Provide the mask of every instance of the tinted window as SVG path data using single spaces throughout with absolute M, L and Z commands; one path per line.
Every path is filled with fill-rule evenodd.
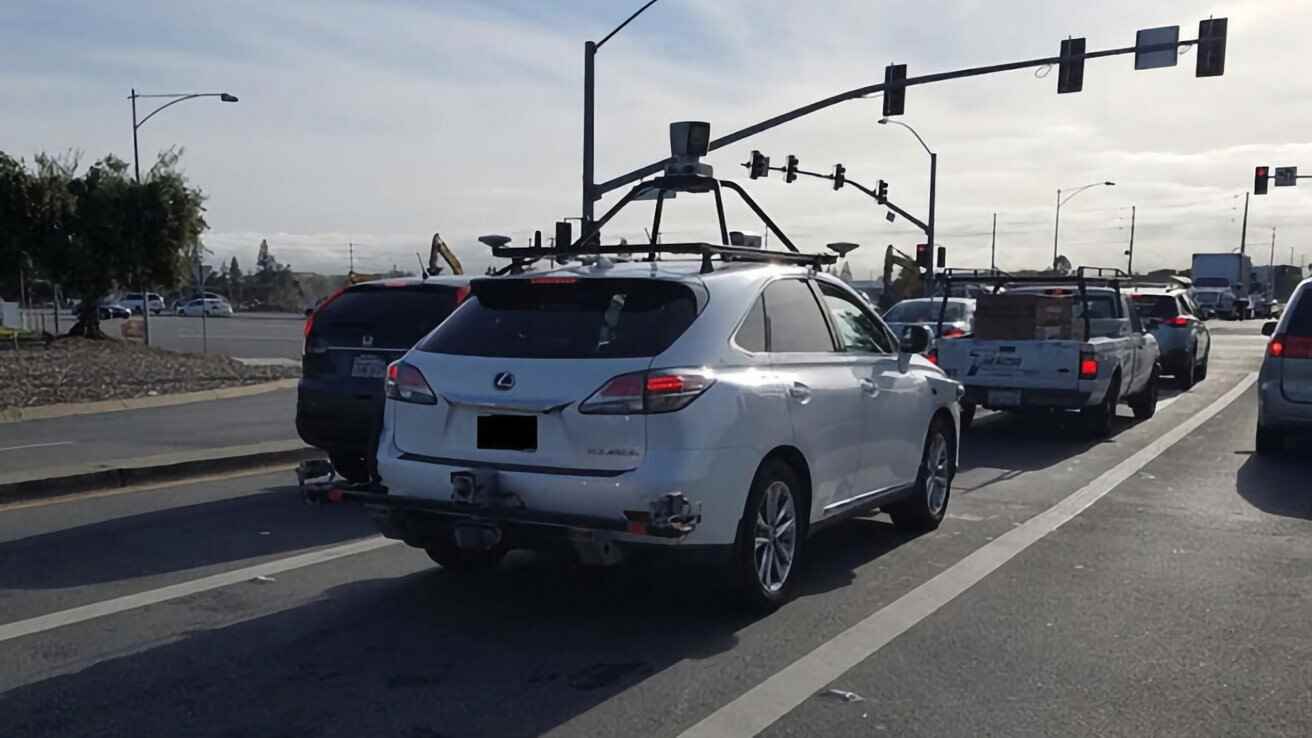
M 766 326 L 763 297 L 758 297 L 735 336 L 735 343 L 742 349 L 753 352 L 766 352 Z
M 848 351 L 879 353 L 891 353 L 893 348 L 885 343 L 886 338 L 873 316 L 855 301 L 838 288 L 828 284 L 820 283 L 820 288 L 844 349 Z
M 446 286 L 416 287 L 392 287 L 370 286 L 352 288 L 317 310 L 314 319 L 312 339 L 329 346 L 357 347 L 362 345 L 362 336 L 372 336 L 372 348 L 408 349 L 447 317 L 455 307 L 456 288 Z
M 1180 312 L 1174 297 L 1167 295 L 1133 295 L 1131 299 L 1141 318 L 1146 319 L 1154 318 L 1165 319 L 1176 317 Z
M 769 328 L 771 352 L 831 352 L 835 350 L 826 323 L 814 296 L 806 283 L 800 280 L 786 279 L 769 284 L 764 293 Z
M 646 279 L 601 279 L 539 278 L 535 279 L 475 280 L 472 297 L 417 348 L 429 352 L 475 356 L 533 358 L 582 358 L 651 357 L 665 350 L 690 326 L 697 314 L 697 299 L 690 288 L 675 282 Z
M 940 312 L 943 306 L 941 301 L 906 301 L 896 304 L 884 314 L 884 319 L 889 322 L 898 323 L 926 323 L 938 321 Z M 965 304 L 957 302 L 948 302 L 944 318 L 945 322 L 961 322 L 966 320 Z
M 1312 290 L 1305 288 L 1298 292 L 1297 300 L 1285 331 L 1287 335 L 1303 337 L 1312 337 Z

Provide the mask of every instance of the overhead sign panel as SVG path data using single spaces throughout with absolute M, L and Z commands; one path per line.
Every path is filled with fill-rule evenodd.
M 1135 54 L 1135 69 L 1139 70 L 1175 66 L 1178 60 L 1179 25 L 1139 30 L 1136 35 Z M 1169 47 L 1154 49 L 1154 48 L 1168 43 Z

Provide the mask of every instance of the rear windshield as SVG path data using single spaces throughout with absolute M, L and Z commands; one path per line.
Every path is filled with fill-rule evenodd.
M 655 356 L 670 346 L 691 324 L 697 314 L 697 298 L 687 286 L 669 281 L 642 279 L 601 279 L 537 278 L 475 281 L 471 299 L 417 348 L 427 352 L 474 356 L 527 358 L 606 358 Z
M 1195 294 L 1194 299 L 1201 304 L 1211 304 L 1217 302 L 1219 295 L 1218 293 L 1210 292 L 1201 292 Z
M 1131 299 L 1141 318 L 1156 318 L 1167 319 L 1176 317 L 1179 313 L 1178 307 L 1174 297 L 1167 295 L 1133 295 Z
M 402 287 L 353 287 L 315 312 L 312 337 L 330 346 L 345 347 L 360 347 L 364 336 L 371 336 L 370 346 L 374 348 L 408 349 L 450 315 L 456 304 L 457 289 L 451 286 Z
M 1288 335 L 1302 337 L 1312 337 L 1312 289 L 1305 288 L 1298 293 L 1297 301 L 1294 306 L 1294 311 L 1291 315 L 1285 332 Z
M 943 304 L 939 301 L 927 302 L 904 302 L 896 304 L 883 315 L 886 322 L 903 323 L 920 323 L 937 322 Z M 965 305 L 957 302 L 948 302 L 944 319 L 948 322 L 960 322 L 965 320 Z
M 1222 277 L 1200 277 L 1194 280 L 1195 287 L 1229 287 L 1230 283 L 1229 279 Z

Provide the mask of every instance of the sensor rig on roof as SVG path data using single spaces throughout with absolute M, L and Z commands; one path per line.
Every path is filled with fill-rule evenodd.
M 579 238 L 565 248 L 558 244 L 551 247 L 512 247 L 507 244 L 488 244 L 494 256 L 526 264 L 538 259 L 610 254 L 626 254 L 643 250 L 640 245 L 624 243 L 604 245 L 600 243 L 601 229 L 629 204 L 638 201 L 655 200 L 655 206 L 644 261 L 658 261 L 658 254 L 686 254 L 702 256 L 702 273 L 714 272 L 713 257 L 719 256 L 722 261 L 744 261 L 801 264 L 818 268 L 838 261 L 835 253 L 802 253 L 741 186 L 731 181 L 714 179 L 712 167 L 700 160 L 707 154 L 710 138 L 710 123 L 695 121 L 684 121 L 670 124 L 671 159 L 663 175 L 637 184 L 595 223 L 585 227 Z M 659 237 L 664 200 L 679 193 L 713 194 L 721 240 L 719 244 L 700 242 L 661 243 Z M 735 193 L 788 250 L 770 250 L 747 245 L 749 239 L 732 237 L 742 232 L 731 232 L 727 224 L 722 193 L 725 189 Z

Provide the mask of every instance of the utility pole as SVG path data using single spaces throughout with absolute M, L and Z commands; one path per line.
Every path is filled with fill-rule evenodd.
M 348 274 L 354 274 L 353 242 L 348 242 L 349 266 Z
M 1133 278 L 1133 258 L 1134 240 L 1135 228 L 1136 206 L 1132 206 L 1132 217 L 1129 241 L 1129 247 L 1127 253 L 1128 258 L 1127 271 Z
M 996 270 L 996 212 L 993 213 L 992 224 L 991 251 L 991 261 L 990 266 L 991 270 Z
M 1269 265 L 1269 270 L 1267 280 L 1268 301 L 1274 300 L 1274 284 L 1275 280 L 1274 263 L 1274 257 L 1276 237 L 1276 229 L 1273 225 L 1272 232 Z
M 1249 275 L 1243 273 L 1246 271 L 1243 267 L 1244 259 L 1246 255 L 1246 240 L 1249 200 L 1249 194 L 1245 191 L 1245 203 L 1242 224 L 1240 251 L 1241 258 L 1238 265 L 1239 275 L 1239 281 L 1242 283 L 1245 296 L 1249 294 Z

